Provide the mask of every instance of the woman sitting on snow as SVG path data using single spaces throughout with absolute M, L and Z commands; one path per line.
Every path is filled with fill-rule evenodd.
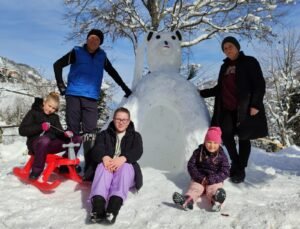
M 109 125 L 107 129 L 99 133 L 96 138 L 95 144 L 91 152 L 93 160 L 98 163 L 93 181 L 89 198 L 92 205 L 91 221 L 96 223 L 113 224 L 123 203 L 127 197 L 128 192 L 130 188 L 135 187 L 137 190 L 141 188 L 142 182 L 142 175 L 141 170 L 137 162 L 140 158 L 143 152 L 142 141 L 141 135 L 135 131 L 133 122 L 130 119 L 130 113 L 128 109 L 121 107 L 116 110 L 114 114 L 113 120 Z
M 188 190 L 184 196 L 176 192 L 173 195 L 173 201 L 177 204 L 184 208 L 193 209 L 193 205 L 202 194 L 205 193 L 212 205 L 212 211 L 220 211 L 222 203 L 225 201 L 226 194 L 224 189 L 222 188 L 224 180 L 229 176 L 229 168 L 230 168 L 228 160 L 221 146 L 221 129 L 218 127 L 210 127 L 207 132 L 205 139 L 204 144 L 200 145 L 193 153 L 188 163 L 188 171 L 192 179 Z
M 54 113 L 58 110 L 59 104 L 59 94 L 55 92 L 51 92 L 45 99 L 39 98 L 35 98 L 35 100 L 30 111 L 26 115 L 22 121 L 19 128 L 19 135 L 27 137 L 27 146 L 30 153 L 34 155 L 34 159 L 31 172 L 28 179 L 36 180 L 40 175 L 43 172 L 46 160 L 47 153 L 58 153 L 66 150 L 61 146 L 65 143 L 69 143 L 71 138 L 73 137 L 73 133 L 70 131 L 63 131 L 62 126 L 59 120 L 59 116 Z M 81 136 L 77 136 L 72 139 L 74 143 L 81 143 Z M 76 154 L 80 147 L 75 147 L 75 152 Z

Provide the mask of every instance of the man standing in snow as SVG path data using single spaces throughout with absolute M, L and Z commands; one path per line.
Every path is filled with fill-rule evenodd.
M 254 139 L 266 136 L 268 133 L 263 99 L 265 92 L 265 81 L 263 77 L 262 71 L 258 62 L 254 57 L 244 55 L 240 48 L 239 42 L 233 37 L 229 36 L 224 39 L 221 47 L 227 58 L 224 59 L 224 63 L 221 67 L 218 78 L 217 85 L 210 89 L 201 90 L 200 95 L 205 98 L 210 97 L 215 97 L 214 111 L 211 123 L 212 126 L 220 126 L 222 131 L 222 136 L 223 142 L 226 147 L 232 162 L 230 172 L 231 181 L 235 183 L 243 182 L 246 176 L 245 172 L 250 154 L 251 148 L 250 139 Z M 234 137 L 236 134 L 239 139 L 239 147 L 238 152 Z
M 66 120 L 68 129 L 77 135 L 82 131 L 83 133 L 83 142 L 85 162 L 85 179 L 91 179 L 91 174 L 87 171 L 94 171 L 90 167 L 90 159 L 89 152 L 93 145 L 96 129 L 98 116 L 97 103 L 99 99 L 101 91 L 101 86 L 103 79 L 103 70 L 105 70 L 125 92 L 125 97 L 127 97 L 131 94 L 131 90 L 126 85 L 118 73 L 113 67 L 107 57 L 105 52 L 99 47 L 103 42 L 104 37 L 102 31 L 96 29 L 92 29 L 87 36 L 86 44 L 82 47 L 76 46 L 68 53 L 59 59 L 54 64 L 54 71 L 57 85 L 61 95 L 66 95 Z M 62 76 L 63 68 L 68 65 L 71 65 L 68 77 L 68 83 L 66 87 L 63 81 Z

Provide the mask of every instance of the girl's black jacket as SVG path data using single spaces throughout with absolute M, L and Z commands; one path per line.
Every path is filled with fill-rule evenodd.
M 34 104 L 33 102 L 30 112 L 29 110 L 27 114 L 26 114 L 21 123 L 19 129 L 19 134 L 22 136 L 26 136 L 27 138 L 27 145 L 28 149 L 32 152 L 32 144 L 33 140 L 40 136 L 41 133 L 43 132 L 42 127 L 42 123 L 45 122 L 49 122 L 51 126 L 53 126 L 59 129 L 59 130 L 63 130 L 61 124 L 59 120 L 59 116 L 55 113 L 48 115 L 44 113 L 42 108 L 43 106 L 43 99 L 41 98 L 35 98 Z M 64 138 L 63 132 L 59 131 L 55 128 L 51 128 L 46 132 L 43 134 L 47 136 L 51 139 L 54 139 L 59 138 L 63 140 Z

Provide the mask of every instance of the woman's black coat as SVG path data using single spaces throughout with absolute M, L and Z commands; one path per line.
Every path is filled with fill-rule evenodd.
M 135 172 L 135 185 L 138 190 L 141 188 L 143 182 L 142 177 L 142 173 L 139 165 L 137 162 L 142 155 L 143 151 L 143 146 L 142 139 L 141 135 L 137 132 L 135 130 L 133 122 L 130 122 L 125 134 L 121 141 L 121 156 L 123 156 L 127 159 L 126 163 L 132 164 Z M 91 156 L 93 160 L 98 163 L 101 163 L 104 156 L 108 156 L 113 158 L 115 152 L 116 138 L 116 131 L 113 122 L 111 122 L 106 130 L 102 131 L 97 135 L 96 139 L 95 144 L 91 152 Z
M 240 52 L 236 65 L 236 78 L 238 103 L 237 114 L 237 133 L 240 139 L 254 139 L 266 136 L 268 133 L 265 111 L 263 103 L 263 99 L 265 92 L 265 81 L 258 61 L 253 57 L 244 55 L 244 53 Z M 230 59 L 226 58 L 220 70 L 217 84 L 214 88 L 202 90 L 200 92 L 201 96 L 205 98 L 215 96 L 214 110 L 211 125 L 214 126 L 220 126 L 220 122 L 222 121 L 222 109 L 223 109 L 221 96 L 222 82 L 222 77 L 224 76 L 225 72 L 229 65 Z M 254 116 L 250 116 L 250 107 L 254 107 L 260 111 Z

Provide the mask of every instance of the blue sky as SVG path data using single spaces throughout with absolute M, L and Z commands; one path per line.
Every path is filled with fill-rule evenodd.
M 53 73 L 48 69 L 52 69 L 52 65 L 56 58 L 57 58 L 73 46 L 70 42 L 65 42 L 65 37 L 68 29 L 63 20 L 63 4 L 61 0 L 54 0 L 50 1 L 44 0 L 31 0 L 27 1 L 17 0 L 10 0 L 6 1 L 2 0 L 0 10 L 0 27 L 1 31 L 0 44 L 0 55 L 8 58 L 20 63 L 24 63 L 40 69 L 48 74 Z
M 36 68 L 48 79 L 54 79 L 52 66 L 55 61 L 71 49 L 74 45 L 78 45 L 78 41 L 69 41 L 65 38 L 70 30 L 69 26 L 63 18 L 64 10 L 63 0 L 0 0 L 0 56 L 6 57 L 19 63 L 24 63 Z M 134 64 L 134 59 L 131 46 L 129 41 L 123 40 L 113 44 L 104 43 L 104 48 L 107 53 L 109 58 L 126 83 L 130 86 L 133 74 Z M 208 74 L 216 74 L 224 56 L 220 49 L 220 40 L 216 39 L 212 39 L 201 43 L 190 48 L 190 62 L 201 63 L 206 69 L 210 69 Z M 298 24 L 300 16 L 300 8 L 298 3 L 284 20 L 285 23 L 300 28 Z M 255 50 L 253 50 L 252 45 L 247 42 L 242 42 L 242 48 L 247 54 L 256 56 Z M 112 47 L 106 49 L 105 46 Z M 67 69 L 63 74 L 67 74 Z

